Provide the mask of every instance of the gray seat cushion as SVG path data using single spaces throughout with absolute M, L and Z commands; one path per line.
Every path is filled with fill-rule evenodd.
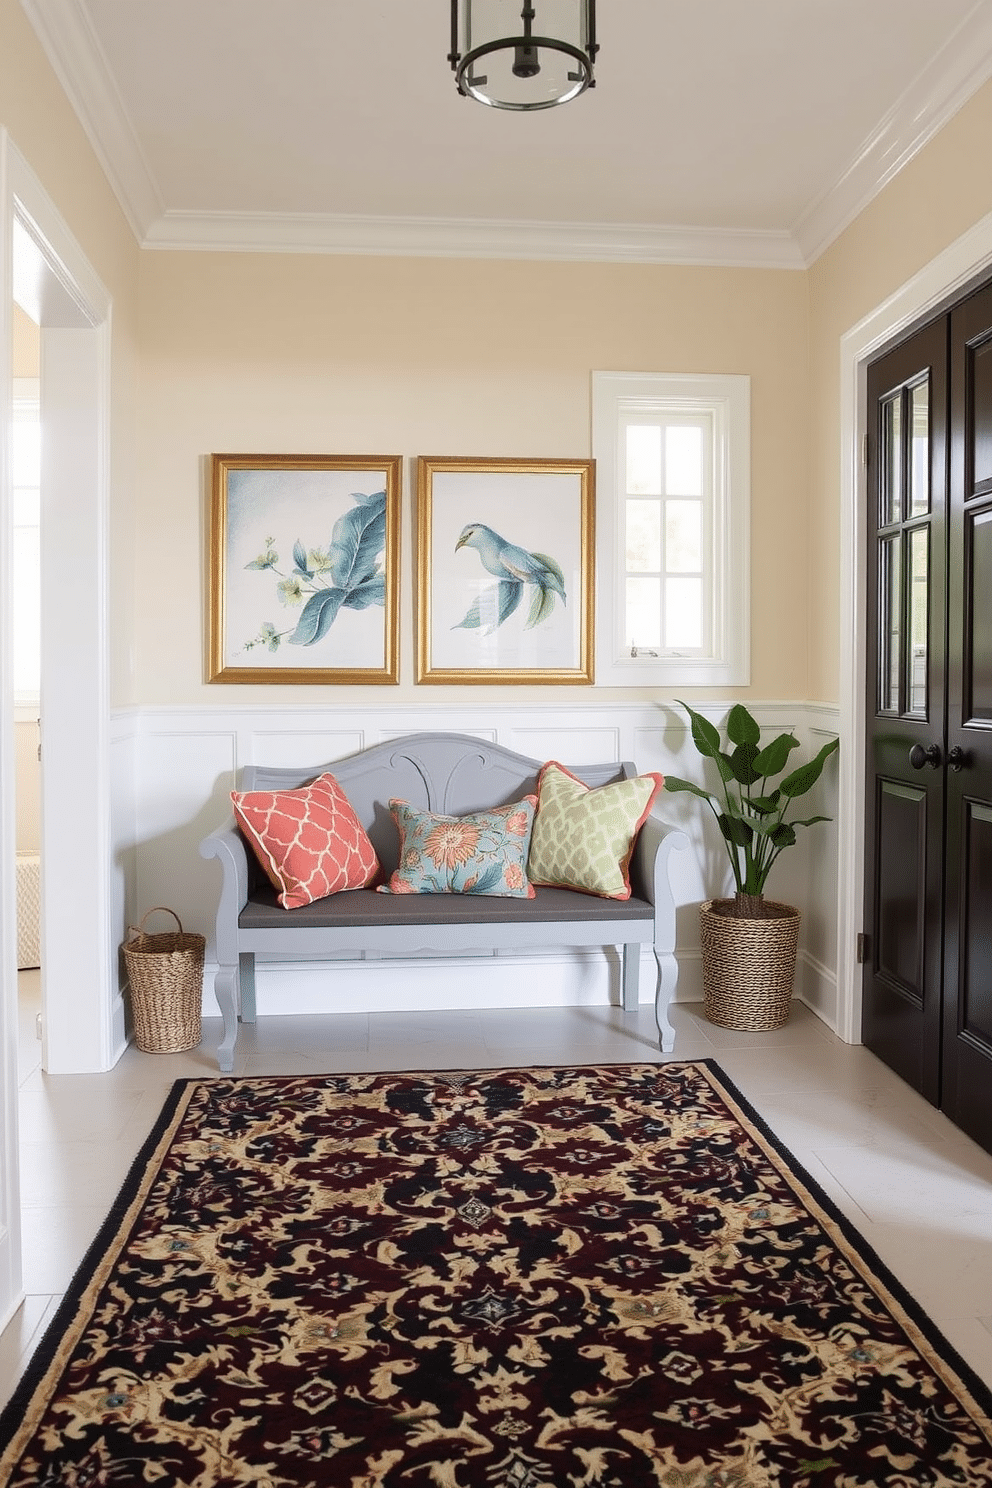
M 586 922 L 601 919 L 605 922 L 652 920 L 654 908 L 644 899 L 610 900 L 562 888 L 537 888 L 535 899 L 455 894 L 380 894 L 371 889 L 349 890 L 288 911 L 276 903 L 276 891 L 267 883 L 255 889 L 238 917 L 241 929 L 266 930 L 293 927 L 316 928 L 335 926 L 428 925 L 437 924 Z

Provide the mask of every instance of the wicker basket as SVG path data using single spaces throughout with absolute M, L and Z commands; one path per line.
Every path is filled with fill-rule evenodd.
M 179 1052 L 195 1047 L 201 1040 L 202 983 L 205 947 L 205 936 L 184 932 L 180 919 L 171 909 L 161 906 L 148 910 L 138 927 L 129 927 L 129 938 L 122 947 L 128 974 L 136 1045 L 142 1052 L 159 1053 Z M 178 932 L 147 934 L 144 929 L 146 919 L 160 910 L 171 915 L 179 927 Z
M 708 1021 L 724 1028 L 753 1031 L 781 1028 L 789 1019 L 801 916 L 799 909 L 773 901 L 762 901 L 758 915 L 741 918 L 734 899 L 703 902 L 699 911 L 703 967 L 704 1012 Z

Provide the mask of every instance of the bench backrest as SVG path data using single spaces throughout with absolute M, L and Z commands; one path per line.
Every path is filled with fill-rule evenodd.
M 418 733 L 375 745 L 354 754 L 319 767 L 291 768 L 248 765 L 239 774 L 239 790 L 278 790 L 299 787 L 327 771 L 335 776 L 364 827 L 386 872 L 392 872 L 398 861 L 398 834 L 387 803 L 393 798 L 404 800 L 414 807 L 441 814 L 459 816 L 513 802 L 535 791 L 542 763 L 490 742 L 454 733 Z M 636 775 L 633 763 L 615 762 L 566 768 L 592 788 Z

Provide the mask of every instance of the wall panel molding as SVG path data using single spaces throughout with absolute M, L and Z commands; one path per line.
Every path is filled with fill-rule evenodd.
M 219 884 L 216 865 L 199 859 L 198 841 L 229 813 L 229 795 L 239 768 L 250 762 L 321 767 L 364 747 L 426 729 L 472 734 L 538 759 L 555 758 L 567 765 L 630 758 L 639 768 L 704 780 L 684 716 L 669 701 L 593 702 L 582 705 L 522 705 L 509 700 L 505 705 L 244 705 L 146 708 L 115 716 L 115 729 L 134 742 L 135 782 L 133 884 L 127 889 L 131 919 L 152 905 L 167 904 L 179 913 L 185 927 L 208 936 L 204 1013 L 214 1017 L 212 920 Z M 607 1003 L 620 995 L 616 953 L 564 951 L 555 954 L 461 958 L 440 962 L 376 960 L 262 964 L 257 975 L 260 1013 L 445 1008 L 491 1006 L 512 987 L 513 1006 Z M 832 1027 L 835 1020 L 835 978 L 830 955 L 836 939 L 836 827 L 819 825 L 815 855 L 803 844 L 794 849 L 774 895 L 800 904 L 811 951 L 802 950 L 796 991 Z M 688 832 L 695 851 L 678 856 L 673 866 L 681 973 L 679 1000 L 698 1000 L 701 995 L 698 924 L 698 903 L 730 891 L 729 872 L 721 839 L 706 809 L 686 795 L 661 795 L 656 809 L 661 818 Z M 823 731 L 836 732 L 836 709 L 772 701 L 748 703 L 761 725 L 771 731 L 794 730 L 806 754 L 820 747 Z M 649 954 L 642 959 L 641 1000 L 653 999 L 654 963 Z M 816 808 L 833 815 L 836 787 L 825 781 Z M 699 705 L 716 722 L 723 721 L 729 701 Z

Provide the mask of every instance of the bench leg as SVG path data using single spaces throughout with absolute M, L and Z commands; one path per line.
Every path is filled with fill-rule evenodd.
M 661 1051 L 667 1053 L 673 1051 L 675 1040 L 675 1031 L 668 1018 L 668 1010 L 676 989 L 678 976 L 678 965 L 673 953 L 660 951 L 655 945 L 654 952 L 658 967 L 658 973 L 655 1006 Z
M 639 998 L 640 943 L 625 943 L 622 947 L 622 1005 L 625 1012 L 637 1010 Z
M 223 1072 L 230 1072 L 233 1068 L 233 1053 L 238 1031 L 237 988 L 238 967 L 221 965 L 216 973 L 214 985 L 215 995 L 222 1014 L 224 1027 L 223 1038 L 218 1050 L 218 1067 Z
M 239 957 L 240 1001 L 240 1014 L 242 1023 L 254 1024 L 256 1020 L 255 959 L 254 953 L 242 953 Z

